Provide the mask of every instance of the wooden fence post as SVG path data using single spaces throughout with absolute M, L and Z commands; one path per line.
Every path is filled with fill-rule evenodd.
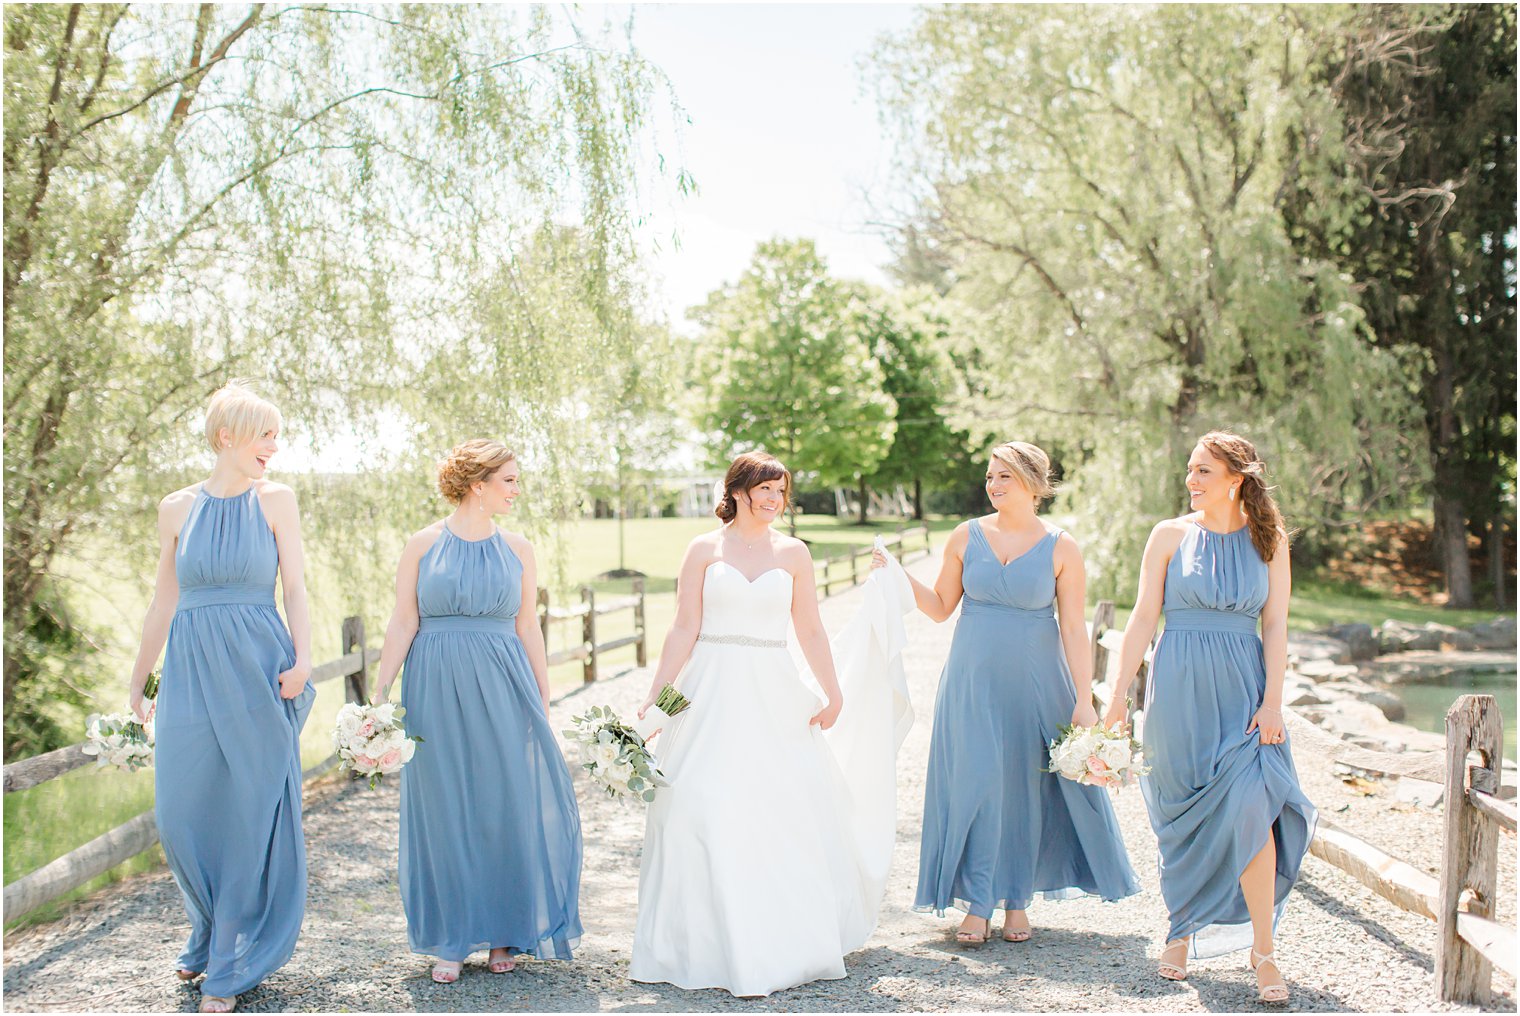
M 551 653 L 549 646 L 550 620 L 549 614 L 550 604 L 549 592 L 547 588 L 538 587 L 536 598 L 536 606 L 539 622 L 543 636 L 546 655 Z
M 1444 804 L 1444 838 L 1439 897 L 1436 978 L 1442 1000 L 1487 1005 L 1493 965 L 1458 933 L 1458 913 L 1464 900 L 1469 914 L 1492 919 L 1497 882 L 1497 826 L 1467 804 L 1468 783 L 1497 790 L 1497 774 L 1503 754 L 1502 725 L 1494 696 L 1463 694 L 1449 710 L 1446 719 L 1446 774 Z M 1468 767 L 1468 754 L 1475 750 L 1482 758 L 1481 766 Z
M 583 682 L 589 684 L 597 680 L 595 617 L 595 591 L 590 585 L 582 585 L 581 590 L 582 601 L 585 607 L 585 613 L 583 619 L 583 641 L 586 652 L 583 665 Z
M 636 644 L 636 664 L 640 667 L 647 667 L 647 634 L 645 612 L 645 579 L 640 575 L 633 580 L 633 591 L 637 598 L 637 602 L 634 608 L 634 616 L 635 630 L 638 636 L 638 640 Z
M 852 549 L 849 554 L 851 586 L 855 585 L 859 583 L 858 572 L 858 552 Z
M 356 652 L 360 654 L 359 670 L 348 675 L 345 681 L 347 701 L 364 705 L 368 700 L 368 679 L 367 648 L 364 622 L 361 616 L 351 616 L 343 619 L 341 629 L 341 639 L 342 653 L 346 655 Z
M 1091 645 L 1092 659 L 1092 682 L 1094 686 L 1106 680 L 1108 668 L 1109 651 L 1099 643 L 1104 632 L 1113 627 L 1115 616 L 1115 604 L 1108 600 L 1099 600 L 1093 616 Z

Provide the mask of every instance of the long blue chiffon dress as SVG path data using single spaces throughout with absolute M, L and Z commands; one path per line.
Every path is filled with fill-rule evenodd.
M 183 895 L 192 930 L 177 965 L 205 973 L 202 993 L 228 998 L 251 989 L 291 958 L 303 919 L 308 882 L 301 815 L 300 732 L 316 693 L 309 684 L 294 700 L 279 697 L 278 674 L 295 664 L 295 648 L 273 601 L 279 554 L 254 487 L 242 495 L 222 499 L 199 489 L 179 536 L 174 559 L 180 594 L 170 629 L 156 705 L 155 817 L 167 862 Z
M 1271 834 L 1276 844 L 1275 917 L 1280 917 L 1313 834 L 1317 811 L 1299 787 L 1289 740 L 1265 746 L 1248 726 L 1263 702 L 1266 678 L 1258 621 L 1269 592 L 1268 570 L 1246 528 L 1220 535 L 1192 521 L 1166 570 L 1163 606 L 1166 624 L 1155 654 L 1146 698 L 1143 737 L 1150 774 L 1140 779 L 1150 819 L 1158 839 L 1161 889 L 1170 914 L 1169 941 L 1192 935 L 1191 957 L 1208 958 L 1252 945 L 1249 915 L 1237 879 Z
M 499 532 L 476 542 L 458 537 L 446 527 L 420 561 L 417 591 L 420 625 L 405 662 L 402 692 L 406 730 L 425 739 L 401 774 L 399 881 L 412 951 L 459 962 L 476 950 L 498 947 L 544 959 L 569 959 L 582 933 L 577 907 L 582 853 L 579 815 L 571 776 L 543 708 L 535 678 L 514 623 L 521 604 L 522 563 Z
M 1050 900 L 1091 894 L 1113 901 L 1139 892 L 1107 792 L 1048 773 L 1048 745 L 1071 720 L 1077 699 L 1053 609 L 1056 594 L 1053 558 L 1059 531 L 1051 532 L 1027 552 L 1003 566 L 976 520 L 971 521 L 962 577 L 964 594 L 950 652 L 939 684 L 930 749 L 915 910 L 942 913 L 952 906 L 986 919 L 994 909 L 1025 910 L 1037 893 Z

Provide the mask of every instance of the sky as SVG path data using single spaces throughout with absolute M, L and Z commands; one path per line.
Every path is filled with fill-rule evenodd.
M 871 78 L 862 63 L 882 34 L 904 32 L 914 21 L 913 4 L 661 4 L 581 5 L 578 16 L 589 29 L 607 18 L 616 34 L 632 18 L 632 44 L 667 77 L 669 90 L 650 102 L 657 123 L 641 156 L 652 166 L 657 153 L 668 166 L 663 183 L 642 169 L 637 212 L 648 220 L 635 234 L 651 284 L 653 308 L 679 333 L 695 333 L 685 311 L 742 273 L 759 242 L 775 237 L 813 239 L 833 275 L 881 283 L 890 252 L 880 231 L 870 227 L 874 211 L 900 204 L 892 185 L 890 140 L 879 125 Z M 294 435 L 278 464 L 282 469 L 347 470 L 359 450 L 356 435 L 332 434 L 320 442 Z M 675 192 L 674 170 L 681 165 L 696 179 L 697 192 L 684 197 Z M 672 96 L 687 121 L 676 124 L 668 113 Z M 402 442 L 409 438 L 399 427 L 384 440 Z
M 889 141 L 879 124 L 869 75 L 861 64 L 880 35 L 909 28 L 916 8 L 908 4 L 648 4 L 633 9 L 633 44 L 664 73 L 690 121 L 674 139 L 667 130 L 661 146 L 676 145 L 666 163 L 679 162 L 697 179 L 696 195 L 654 202 L 654 223 L 639 236 L 672 326 L 689 332 L 685 310 L 742 273 L 758 243 L 775 236 L 813 238 L 834 275 L 879 282 L 890 253 L 881 235 L 870 227 L 874 211 L 894 205 Z M 628 8 L 607 8 L 621 20 Z M 674 229 L 680 248 L 669 241 Z

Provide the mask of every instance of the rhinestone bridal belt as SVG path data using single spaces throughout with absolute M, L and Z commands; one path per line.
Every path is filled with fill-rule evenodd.
M 783 639 L 779 640 L 765 639 L 745 635 L 735 634 L 724 635 L 720 634 L 699 633 L 696 641 L 756 648 L 786 648 L 787 642 Z

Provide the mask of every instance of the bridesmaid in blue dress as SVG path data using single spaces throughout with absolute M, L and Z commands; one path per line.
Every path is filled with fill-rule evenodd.
M 297 503 L 291 488 L 262 479 L 274 451 L 281 420 L 277 409 L 235 381 L 215 393 L 208 407 L 206 435 L 217 457 L 209 479 L 168 495 L 159 506 L 160 555 L 156 582 L 130 684 L 129 707 L 140 718 L 156 713 L 155 818 L 167 861 L 183 896 L 192 931 L 178 962 L 178 976 L 187 982 L 203 974 L 201 1012 L 230 1012 L 240 994 L 256 986 L 291 958 L 304 916 L 307 878 L 301 819 L 300 732 L 312 703 L 309 624 Z M 143 686 L 167 637 L 160 687 L 151 711 L 144 708 Z M 288 629 L 274 606 L 276 572 L 281 579 Z
M 412 951 L 437 957 L 431 976 L 442 984 L 458 980 L 464 960 L 475 950 L 489 949 L 488 968 L 493 974 L 511 971 L 516 953 L 569 960 L 582 932 L 577 909 L 582 855 L 580 825 L 571 775 L 549 724 L 546 649 L 536 614 L 536 567 L 531 545 L 523 537 L 497 528 L 493 516 L 508 511 L 519 492 L 519 471 L 513 453 L 496 441 L 476 439 L 455 447 L 439 468 L 439 490 L 458 507 L 450 516 L 416 533 L 405 547 L 398 570 L 397 599 L 382 651 L 376 701 L 384 701 L 405 658 L 402 698 L 406 731 L 425 740 L 401 775 L 399 880 Z
M 1317 813 L 1299 786 L 1282 718 L 1290 577 L 1288 539 L 1282 516 L 1265 483 L 1263 465 L 1249 441 L 1231 434 L 1214 431 L 1202 437 L 1189 458 L 1186 482 L 1192 513 L 1157 524 L 1145 548 L 1138 599 L 1125 631 L 1117 689 L 1104 721 L 1112 724 L 1124 721 L 1126 691 L 1163 610 L 1167 624 L 1154 658 L 1145 704 L 1143 737 L 1151 772 L 1141 783 L 1159 848 L 1161 886 L 1171 923 L 1158 971 L 1163 978 L 1184 980 L 1188 957 L 1205 958 L 1248 947 L 1261 1001 L 1285 1004 L 1289 995 L 1273 954 L 1273 932 L 1312 838 Z
M 936 621 L 945 621 L 960 603 L 960 615 L 938 690 L 930 750 L 915 909 L 941 914 L 952 905 L 967 912 L 956 940 L 975 947 L 990 940 L 992 911 L 1004 909 L 1003 940 L 1023 942 L 1032 935 L 1026 911 L 1036 894 L 1057 900 L 1091 894 L 1113 901 L 1138 892 L 1110 800 L 1102 787 L 1080 785 L 1048 772 L 1048 746 L 1066 723 L 1093 726 L 1098 720 L 1091 698 L 1091 659 L 1084 617 L 1085 577 L 1081 553 L 1072 537 L 1040 520 L 1035 507 L 1052 493 L 1049 457 L 1034 445 L 1013 441 L 993 449 L 985 486 L 995 514 L 961 524 L 947 542 L 942 571 L 933 589 L 911 579 L 919 609 Z

